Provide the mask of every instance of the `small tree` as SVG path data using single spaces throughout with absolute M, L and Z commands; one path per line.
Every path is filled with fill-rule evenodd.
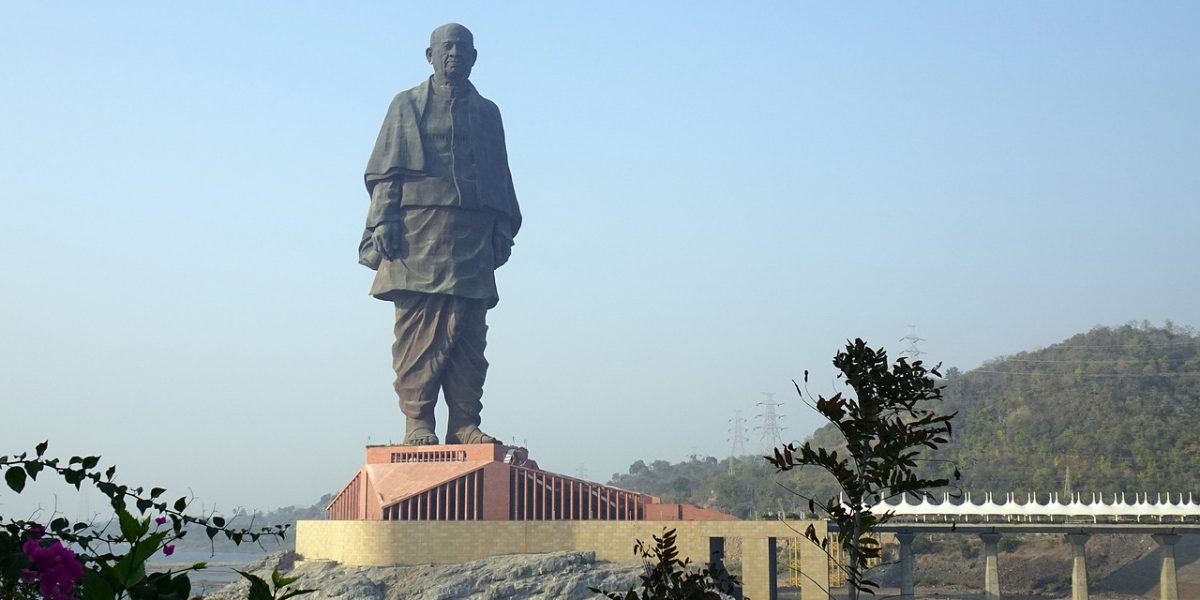
M 689 558 L 680 559 L 676 541 L 676 529 L 667 529 L 661 537 L 652 535 L 654 542 L 653 547 L 638 539 L 633 552 L 642 558 L 646 567 L 646 573 L 640 577 L 642 583 L 640 591 L 632 588 L 626 592 L 610 592 L 593 587 L 589 588 L 592 592 L 603 595 L 612 600 L 721 600 L 721 592 L 729 592 L 741 584 L 736 576 L 729 574 L 721 563 L 712 564 L 700 569 L 692 569 Z
M 917 474 L 918 456 L 923 449 L 935 449 L 951 436 L 951 419 L 957 414 L 939 415 L 928 407 L 930 402 L 941 400 L 941 389 L 934 377 L 941 377 L 937 366 L 927 370 L 920 360 L 909 363 L 904 357 L 890 365 L 885 351 L 871 349 L 859 338 L 835 356 L 833 363 L 856 397 L 848 398 L 839 392 L 829 398 L 820 396 L 815 400 L 795 383 L 801 399 L 814 408 L 840 432 L 846 441 L 845 454 L 813 446 L 808 441 L 801 445 L 789 444 L 777 449 L 766 459 L 781 472 L 805 466 L 819 467 L 833 476 L 842 492 L 842 498 L 832 497 L 821 504 L 808 497 L 810 512 L 823 511 L 838 526 L 838 543 L 849 560 L 841 568 L 847 576 L 850 600 L 857 600 L 862 592 L 873 594 L 878 584 L 865 578 L 869 560 L 880 557 L 880 543 L 871 535 L 875 527 L 887 521 L 892 514 L 874 514 L 871 508 L 883 500 L 910 494 L 930 496 L 929 490 L 949 485 L 949 479 L 927 479 Z M 811 525 L 804 536 L 826 549 L 831 541 L 827 538 L 819 539 Z

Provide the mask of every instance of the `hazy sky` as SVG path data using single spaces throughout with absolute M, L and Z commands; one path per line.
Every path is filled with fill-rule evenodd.
M 514 181 L 526 220 L 510 263 L 498 273 L 501 303 L 491 312 L 484 429 L 526 444 L 544 468 L 603 481 L 635 460 L 727 454 L 729 422 L 737 409 L 752 419 L 764 391 L 783 401 L 787 438 L 804 438 L 819 422 L 794 399 L 790 381 L 810 369 L 815 393 L 831 390 L 830 358 L 849 337 L 900 351 L 913 324 L 928 359 L 968 370 L 995 356 L 1041 347 L 1092 327 L 1144 320 L 1200 326 L 1200 3 L 879 2 L 848 11 L 831 3 L 282 2 L 0 3 L 0 453 L 13 453 L 48 438 L 57 454 L 99 453 L 132 483 L 160 484 L 224 508 L 306 504 L 343 486 L 362 461 L 363 444 L 401 440 L 404 426 L 390 383 L 391 306 L 367 296 L 372 273 L 355 262 L 368 200 L 360 177 L 390 98 L 430 74 L 423 53 L 433 27 L 455 20 L 474 30 L 479 57 L 472 80 L 503 112 Z M 0 514 L 14 500 L 0 493 Z

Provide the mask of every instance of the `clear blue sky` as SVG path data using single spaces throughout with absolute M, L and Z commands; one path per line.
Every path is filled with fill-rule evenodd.
M 1094 326 L 1144 320 L 1200 326 L 1200 3 L 882 2 L 850 10 L 827 4 L 698 2 L 676 3 L 12 3 L 0 4 L 0 454 L 49 440 L 60 453 L 97 453 L 120 466 L 126 480 L 192 491 L 208 505 L 263 507 L 310 502 L 344 484 L 360 463 L 363 444 L 399 440 L 404 426 L 390 385 L 391 308 L 367 295 L 371 273 L 355 261 L 367 201 L 360 175 L 389 99 L 428 76 L 423 54 L 431 29 L 452 20 L 473 28 L 480 57 L 472 80 L 504 113 L 514 180 L 526 219 L 511 263 L 498 273 L 502 302 L 492 311 L 484 428 L 505 439 L 526 442 L 544 468 L 603 480 L 636 460 L 724 454 L 733 411 L 753 415 L 764 391 L 783 401 L 787 437 L 803 438 L 819 424 L 789 393 L 792 379 L 811 369 L 814 392 L 830 391 L 830 358 L 848 337 L 900 350 L 912 323 L 928 359 L 969 370 L 987 359 L 1050 344 Z

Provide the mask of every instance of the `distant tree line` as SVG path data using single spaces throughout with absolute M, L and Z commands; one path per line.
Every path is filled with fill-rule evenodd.
M 1152 493 L 1200 491 L 1200 381 L 1200 338 L 1194 330 L 1169 323 L 1159 327 L 1146 323 L 1092 329 L 1044 349 L 998 358 L 968 372 L 946 369 L 943 412 L 958 414 L 953 421 L 955 436 L 937 452 L 926 456 L 922 469 L 925 476 L 950 477 L 956 466 L 962 472 L 961 488 L 972 493 L 1014 491 L 1023 502 L 1027 493 L 1078 491 L 1090 500 L 1092 492 Z M 746 519 L 782 512 L 801 515 L 807 508 L 787 487 L 818 498 L 837 492 L 831 479 L 813 470 L 778 474 L 760 455 L 734 458 L 732 471 L 728 458 L 694 456 L 680 463 L 636 461 L 626 473 L 613 474 L 610 484 L 659 496 L 666 502 L 687 502 L 720 510 Z M 810 436 L 815 445 L 835 449 L 845 445 L 833 427 L 823 427 Z

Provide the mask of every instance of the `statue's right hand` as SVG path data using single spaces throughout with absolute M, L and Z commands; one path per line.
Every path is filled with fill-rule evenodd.
M 376 249 L 387 259 L 393 259 L 401 257 L 403 240 L 403 233 L 401 224 L 389 222 L 384 222 L 376 226 L 372 232 L 372 241 Z

